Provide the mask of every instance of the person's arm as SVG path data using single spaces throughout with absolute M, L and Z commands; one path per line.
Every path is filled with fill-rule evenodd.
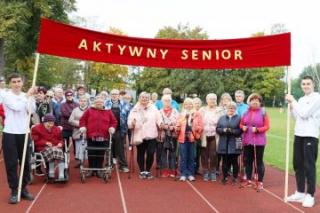
M 44 147 L 46 145 L 47 141 L 43 139 L 43 138 L 38 128 L 39 128 L 39 125 L 35 126 L 31 129 L 31 134 L 33 141 L 34 139 L 35 147 L 39 146 L 43 146 Z
M 222 124 L 222 121 L 223 117 L 220 117 L 217 124 L 216 131 L 219 135 L 227 134 L 226 133 L 224 130 L 225 129 Z
M 258 132 L 262 133 L 267 131 L 268 129 L 269 131 L 270 126 L 269 117 L 266 113 L 264 116 L 264 123 L 263 127 L 261 127 L 257 128 Z
M 320 109 L 320 96 L 317 96 L 313 102 L 310 105 L 306 106 L 301 106 L 301 104 L 294 99 L 293 98 L 292 104 L 292 108 L 294 112 L 298 116 L 304 119 L 311 117 L 316 111 Z
M 56 127 L 55 129 L 54 138 L 53 145 L 56 146 L 63 147 L 64 145 L 64 144 L 61 131 L 60 128 Z
M 22 98 L 14 99 L 14 100 L 8 95 L 6 96 L 4 96 L 2 100 L 3 101 L 3 105 L 4 105 L 8 108 L 14 111 L 22 111 L 26 109 L 28 104 L 27 104 L 28 102 L 26 98 Z

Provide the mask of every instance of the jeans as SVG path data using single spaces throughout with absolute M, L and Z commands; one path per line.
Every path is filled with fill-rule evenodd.
M 194 175 L 194 143 L 186 141 L 185 142 L 180 144 L 180 168 L 181 176 L 187 176 Z

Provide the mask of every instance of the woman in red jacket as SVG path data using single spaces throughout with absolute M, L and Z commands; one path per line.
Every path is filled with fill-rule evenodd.
M 117 121 L 114 115 L 111 110 L 104 110 L 104 100 L 102 96 L 97 96 L 94 102 L 94 106 L 85 111 L 80 120 L 80 129 L 79 129 L 82 134 L 86 132 L 87 142 L 87 147 L 107 147 L 110 135 L 114 133 L 117 126 Z M 104 151 L 98 150 L 88 150 L 88 154 L 89 168 L 102 168 L 103 161 L 104 157 Z M 96 172 L 90 171 L 86 176 L 93 176 L 95 173 L 97 177 L 102 177 L 102 173 L 95 171 Z
M 49 164 L 49 178 L 54 178 L 54 163 L 57 159 L 58 162 L 59 174 L 58 180 L 63 181 L 65 177 L 64 176 L 64 162 L 63 143 L 62 136 L 60 128 L 54 125 L 55 117 L 51 114 L 46 114 L 43 118 L 43 123 L 38 124 L 32 128 L 32 138 L 35 144 L 35 152 L 41 152 L 45 161 Z

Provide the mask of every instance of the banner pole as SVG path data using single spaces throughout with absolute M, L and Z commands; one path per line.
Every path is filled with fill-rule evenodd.
M 27 126 L 26 131 L 24 142 L 23 150 L 22 161 L 20 165 L 20 172 L 18 190 L 18 202 L 20 202 L 21 198 L 22 183 L 24 172 L 25 162 L 26 154 L 28 146 L 28 142 L 29 134 L 28 134 L 30 131 L 29 124 L 31 116 L 32 107 L 30 103 L 30 101 L 28 101 L 28 117 L 27 122 L 28 122 Z M 35 64 L 33 76 L 32 85 L 31 87 L 34 87 L 35 85 L 38 71 L 38 67 L 39 63 L 40 55 L 39 53 L 36 53 Z M 27 166 L 29 166 L 28 164 Z
M 290 104 L 288 104 L 287 107 L 287 119 L 286 124 L 287 122 L 286 129 L 286 149 L 285 168 L 285 177 L 284 196 L 284 202 L 288 203 L 287 202 L 288 190 L 288 186 L 289 168 L 289 159 L 290 141 L 290 129 L 291 113 Z M 287 94 L 291 95 L 291 75 L 290 71 L 288 67 L 286 67 L 287 77 Z

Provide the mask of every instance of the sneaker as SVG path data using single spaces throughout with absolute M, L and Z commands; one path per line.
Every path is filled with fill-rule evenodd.
M 130 170 L 126 167 L 122 167 L 118 170 L 121 172 L 126 173 L 130 172 L 128 171 Z
M 149 180 L 154 178 L 151 173 L 152 172 L 145 172 L 146 174 L 145 173 L 146 179 L 150 179 Z
M 259 191 L 263 190 L 263 182 L 258 182 L 256 188 L 257 191 Z
M 310 208 L 314 206 L 315 202 L 314 197 L 313 198 L 310 194 L 306 194 L 306 195 L 302 204 L 303 207 Z
M 142 179 L 146 179 L 146 173 L 147 172 L 143 171 L 139 173 L 139 178 Z
M 12 192 L 8 202 L 10 204 L 17 204 L 18 202 L 17 190 L 12 190 Z
M 168 177 L 169 177 L 169 170 L 165 169 L 164 168 L 161 172 L 161 177 L 165 178 Z
M 117 163 L 117 159 L 115 158 L 113 158 L 112 161 L 113 164 L 116 164 Z
M 210 175 L 210 180 L 212 181 L 216 181 L 216 173 L 215 172 L 211 172 Z
M 195 177 L 191 175 L 189 177 L 188 175 L 188 180 L 191 181 L 195 181 Z
M 186 176 L 181 176 L 179 180 L 180 181 L 186 181 L 187 177 L 186 179 Z
M 176 170 L 171 170 L 169 171 L 169 175 L 171 178 L 175 178 L 177 175 L 177 174 Z
M 305 199 L 305 193 L 300 193 L 302 192 L 295 191 L 295 193 L 291 195 L 288 197 L 287 196 L 287 201 L 290 202 L 294 202 L 303 203 Z
M 248 180 L 244 181 L 241 185 L 241 187 L 245 187 L 246 188 L 254 186 L 252 185 L 252 181 L 251 180 Z
M 208 180 L 209 182 L 209 175 L 208 171 L 205 171 L 203 175 L 203 180 L 207 182 Z
M 232 180 L 232 185 L 236 185 L 238 181 L 237 178 L 233 177 Z
M 31 201 L 35 199 L 34 198 L 33 195 L 28 192 L 27 189 L 22 189 L 21 194 L 21 198 L 23 198 L 23 199 Z

